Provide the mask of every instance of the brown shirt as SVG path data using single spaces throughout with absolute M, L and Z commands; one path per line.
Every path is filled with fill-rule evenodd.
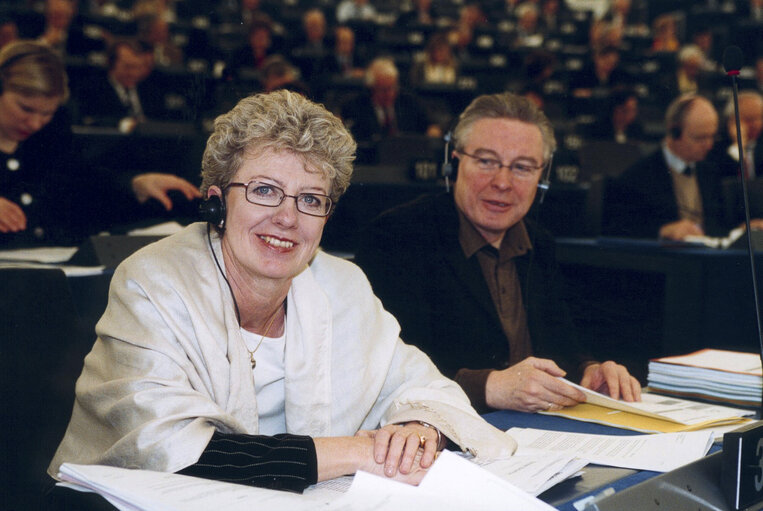
M 521 221 L 510 228 L 506 233 L 498 250 L 487 242 L 459 210 L 459 242 L 466 258 L 476 257 L 479 263 L 504 333 L 509 344 L 510 357 L 506 364 L 506 368 L 532 355 L 532 348 L 522 296 L 522 291 L 514 259 L 527 253 L 532 247 L 525 225 Z M 484 390 L 487 378 L 493 368 L 479 369 L 464 369 L 459 370 L 455 377 L 456 381 L 467 390 L 469 396 L 482 396 L 484 402 Z M 484 409 L 487 405 L 483 402 L 472 402 L 477 409 Z

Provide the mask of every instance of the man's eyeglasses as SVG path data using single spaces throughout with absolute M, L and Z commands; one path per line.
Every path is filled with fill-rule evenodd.
M 326 195 L 314 193 L 302 193 L 295 195 L 287 195 L 282 188 L 274 185 L 257 181 L 251 181 L 247 183 L 233 182 L 228 184 L 227 188 L 233 186 L 245 187 L 245 197 L 247 201 L 253 204 L 269 207 L 277 207 L 288 197 L 295 199 L 297 210 L 302 213 L 312 216 L 321 217 L 325 217 L 330 214 L 333 204 L 332 199 Z
M 456 151 L 457 153 L 471 158 L 475 160 L 477 168 L 482 171 L 488 173 L 496 173 L 502 168 L 508 168 L 515 178 L 522 180 L 529 180 L 535 177 L 545 166 L 545 164 L 535 165 L 526 161 L 513 161 L 508 164 L 503 164 L 500 160 L 489 157 L 470 154 L 463 151 Z

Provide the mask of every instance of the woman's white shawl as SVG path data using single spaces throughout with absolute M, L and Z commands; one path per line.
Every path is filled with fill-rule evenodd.
M 55 476 L 61 463 L 102 464 L 174 472 L 196 462 L 216 429 L 231 433 L 258 434 L 258 418 L 254 379 L 229 290 L 211 254 L 204 224 L 197 223 L 132 255 L 117 268 L 112 279 L 107 309 L 96 327 L 97 339 L 76 385 L 76 399 L 70 424 L 48 471 Z M 285 365 L 285 412 L 287 432 L 317 437 L 354 435 L 359 429 L 373 429 L 388 423 L 420 419 L 436 426 L 461 447 L 483 457 L 510 455 L 516 447 L 512 438 L 481 420 L 458 385 L 441 375 L 425 354 L 399 340 L 399 326 L 374 295 L 364 274 L 354 264 L 319 251 L 307 268 L 294 278 L 287 298 Z M 222 265 L 219 237 L 212 235 L 211 242 Z

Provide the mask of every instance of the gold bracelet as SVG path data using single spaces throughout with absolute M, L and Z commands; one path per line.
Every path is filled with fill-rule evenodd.
M 434 429 L 437 434 L 437 442 L 436 446 L 437 451 L 442 449 L 441 445 L 442 441 L 442 435 L 439 429 L 432 425 L 426 422 L 418 420 L 414 421 L 425 427 L 429 428 Z

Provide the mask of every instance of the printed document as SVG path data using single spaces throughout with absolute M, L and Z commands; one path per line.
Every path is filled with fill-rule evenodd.
M 519 443 L 516 455 L 545 453 L 570 454 L 583 458 L 595 464 L 626 468 L 664 472 L 669 471 L 701 458 L 706 455 L 713 442 L 713 431 L 704 431 L 647 435 L 619 436 L 560 432 L 526 428 L 512 428 L 507 432 Z

